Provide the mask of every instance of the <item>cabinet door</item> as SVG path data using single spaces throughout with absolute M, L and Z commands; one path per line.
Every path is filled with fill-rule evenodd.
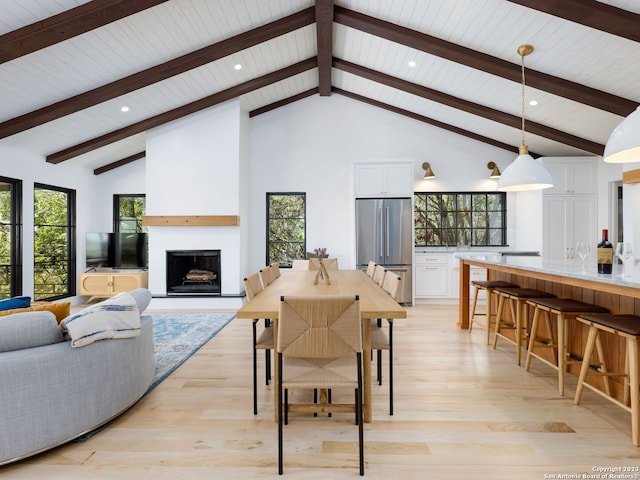
M 419 266 L 414 268 L 415 272 L 415 297 L 449 297 L 448 267 L 440 266 Z
M 596 174 L 596 168 L 593 162 L 557 162 L 551 161 L 545 164 L 551 174 L 553 180 L 554 186 L 543 191 L 545 195 L 557 195 L 594 194 L 596 186 L 595 178 Z
M 545 196 L 543 203 L 544 212 L 543 241 L 543 256 L 553 260 L 572 260 L 570 250 L 575 248 L 576 241 L 586 241 L 595 249 L 597 234 L 595 224 L 596 220 L 595 199 L 591 196 L 559 196 Z M 592 256 L 586 261 L 592 261 L 596 257 Z
M 118 274 L 114 275 L 112 279 L 113 285 L 113 293 L 127 292 L 135 289 L 140 286 L 140 274 Z
M 384 190 L 384 169 L 382 164 L 376 165 L 355 165 L 355 192 L 357 197 L 380 196 Z
M 384 173 L 384 194 L 388 196 L 411 196 L 413 193 L 413 169 L 411 164 L 390 164 L 385 166 Z
M 110 295 L 112 292 L 112 283 L 110 274 L 98 274 L 93 273 L 89 274 L 80 274 L 80 295 L 92 295 L 96 296 L 103 295 Z

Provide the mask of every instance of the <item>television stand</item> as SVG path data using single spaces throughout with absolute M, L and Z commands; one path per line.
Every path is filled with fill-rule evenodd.
M 79 294 L 91 296 L 86 303 L 90 303 L 96 299 L 103 298 L 109 298 L 119 293 L 132 291 L 137 288 L 148 288 L 148 271 L 130 270 L 122 271 L 88 272 L 80 274 L 79 283 Z

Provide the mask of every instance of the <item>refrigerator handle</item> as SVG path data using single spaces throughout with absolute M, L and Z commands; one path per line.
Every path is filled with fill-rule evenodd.
M 385 207 L 385 237 L 386 235 L 385 242 L 385 257 L 388 258 L 390 254 L 389 249 L 389 217 L 389 207 Z
M 380 240 L 380 257 L 384 259 L 384 232 L 382 228 L 381 227 L 379 232 Z M 384 218 L 383 217 L 383 210 L 381 207 L 379 211 L 380 220 L 380 224 L 382 227 Z

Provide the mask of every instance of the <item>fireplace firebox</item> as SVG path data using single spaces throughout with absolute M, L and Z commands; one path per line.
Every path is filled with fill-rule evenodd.
M 178 251 L 167 251 L 167 295 L 221 295 L 220 250 L 180 250 Z

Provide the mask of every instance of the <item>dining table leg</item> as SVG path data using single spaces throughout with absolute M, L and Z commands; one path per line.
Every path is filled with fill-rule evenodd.
M 372 420 L 372 386 L 371 363 L 371 319 L 364 319 L 363 324 L 364 327 L 363 332 L 363 388 L 364 392 L 363 399 L 363 421 L 369 424 Z

